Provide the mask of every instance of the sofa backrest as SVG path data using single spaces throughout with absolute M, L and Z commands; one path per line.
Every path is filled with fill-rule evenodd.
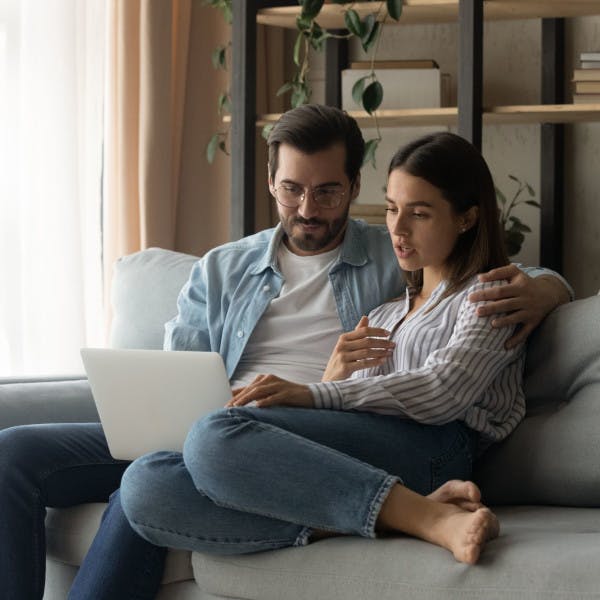
M 199 259 L 195 256 L 157 248 L 151 248 L 121 258 L 114 265 L 111 293 L 112 319 L 109 342 L 111 347 L 118 348 L 153 349 L 162 349 L 165 323 L 177 314 L 176 302 L 179 292 L 187 280 L 193 264 Z
M 528 347 L 525 384 L 529 415 L 505 442 L 490 449 L 478 466 L 476 477 L 482 488 L 485 501 L 491 504 L 544 504 L 600 506 L 600 367 L 600 296 L 594 296 L 559 307 L 550 314 L 531 337 Z M 124 257 L 115 264 L 112 291 L 113 320 L 110 339 L 112 347 L 161 349 L 165 323 L 176 314 L 176 299 L 197 257 L 161 249 L 153 248 Z
M 506 441 L 489 450 L 482 460 L 477 472 L 477 479 L 482 488 L 485 502 L 492 504 L 544 504 L 586 506 L 600 506 L 600 381 L 600 296 L 591 296 L 559 307 L 548 316 L 531 338 L 528 347 L 525 383 L 528 412 L 526 418 Z

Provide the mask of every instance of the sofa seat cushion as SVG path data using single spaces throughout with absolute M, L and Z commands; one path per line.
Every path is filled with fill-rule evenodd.
M 215 556 L 193 553 L 192 562 L 197 583 L 204 592 L 243 599 L 266 600 L 294 599 L 361 600 L 374 597 L 379 600 L 460 599 L 512 600 L 516 598 L 571 599 L 597 596 L 600 565 L 600 509 L 524 507 L 502 507 L 498 512 L 502 530 L 499 538 L 489 543 L 478 564 L 470 566 L 456 562 L 448 551 L 413 538 L 399 537 L 371 540 L 354 537 L 326 539 L 302 548 L 293 548 L 242 556 Z
M 90 503 L 62 509 L 48 509 L 46 519 L 46 535 L 47 559 L 73 566 L 80 566 L 89 548 L 98 529 L 103 512 L 106 507 L 106 503 Z M 189 580 L 193 580 L 193 573 L 191 565 L 191 552 L 171 549 L 168 551 L 162 583 L 166 584 Z

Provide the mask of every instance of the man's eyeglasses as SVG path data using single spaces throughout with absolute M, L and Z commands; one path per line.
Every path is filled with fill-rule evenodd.
M 340 206 L 346 194 L 347 193 L 338 186 L 326 186 L 314 188 L 306 188 L 290 183 L 282 183 L 278 187 L 273 189 L 273 193 L 278 203 L 289 208 L 296 208 L 305 200 L 306 194 L 310 192 L 316 205 L 324 209 L 333 209 Z

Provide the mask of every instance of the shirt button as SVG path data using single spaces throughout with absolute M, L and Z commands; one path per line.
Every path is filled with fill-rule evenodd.
M 238 330 L 237 335 L 238 338 L 242 338 L 244 336 L 244 332 L 242 330 Z
M 270 289 L 270 285 L 264 285 L 263 288 L 263 292 L 269 292 L 271 288 Z

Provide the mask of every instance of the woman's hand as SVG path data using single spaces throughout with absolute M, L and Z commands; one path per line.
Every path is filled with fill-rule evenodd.
M 355 371 L 381 365 L 387 360 L 393 351 L 396 344 L 388 339 L 390 332 L 381 328 L 373 328 L 368 326 L 368 318 L 363 316 L 353 331 L 342 334 L 339 338 L 322 377 L 322 381 L 330 381 L 348 378 Z
M 313 397 L 307 385 L 297 384 L 280 378 L 274 375 L 258 375 L 251 384 L 245 387 L 233 390 L 233 398 L 225 405 L 228 407 L 239 406 L 243 406 L 251 402 L 255 401 L 257 407 L 282 406 L 288 406 L 314 408 L 314 402 Z

